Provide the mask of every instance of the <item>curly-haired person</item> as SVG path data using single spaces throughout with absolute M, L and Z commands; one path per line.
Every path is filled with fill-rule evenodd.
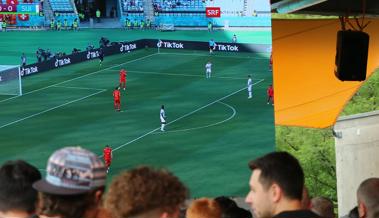
M 112 214 L 114 218 L 127 218 L 131 217 L 136 218 L 146 217 L 163 218 L 175 218 L 179 217 L 180 209 L 188 195 L 188 190 L 178 178 L 168 171 L 163 169 L 154 169 L 146 166 L 142 166 L 122 173 L 113 180 L 109 188 L 109 191 L 106 197 L 105 204 L 106 209 Z
M 193 201 L 186 211 L 186 217 L 189 218 L 221 218 L 222 216 L 222 211 L 220 206 L 217 201 L 213 199 L 205 198 L 201 198 Z

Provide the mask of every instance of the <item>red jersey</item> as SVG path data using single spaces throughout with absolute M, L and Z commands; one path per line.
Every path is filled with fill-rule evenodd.
M 118 90 L 114 90 L 113 93 L 114 100 L 120 100 L 120 91 Z
M 268 87 L 267 91 L 267 95 L 271 97 L 273 97 L 274 93 L 273 87 L 271 86 L 269 87 Z
M 122 69 L 120 72 L 120 81 L 125 81 L 126 79 L 126 70 Z
M 111 160 L 112 158 L 112 148 L 108 147 L 106 147 L 105 149 L 104 147 L 103 154 L 104 160 Z

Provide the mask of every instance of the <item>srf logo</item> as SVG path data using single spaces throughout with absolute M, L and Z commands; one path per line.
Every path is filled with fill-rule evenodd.
M 220 17 L 221 15 L 221 11 L 220 7 L 206 7 L 206 17 Z

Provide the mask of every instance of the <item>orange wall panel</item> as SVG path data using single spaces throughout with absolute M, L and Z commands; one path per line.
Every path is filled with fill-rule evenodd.
M 336 51 L 337 32 L 340 28 L 339 20 L 273 20 L 272 24 L 273 46 L 273 63 L 275 98 L 275 121 L 276 125 L 298 126 L 318 128 L 324 128 L 333 125 L 344 106 L 364 82 L 343 82 L 338 80 L 334 75 L 334 62 Z M 371 20 L 371 22 L 365 30 L 370 36 L 370 43 L 368 60 L 367 75 L 368 78 L 379 65 L 379 19 Z

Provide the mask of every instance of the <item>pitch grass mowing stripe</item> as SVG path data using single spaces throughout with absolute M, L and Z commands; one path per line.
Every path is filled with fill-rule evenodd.
M 96 90 L 100 91 L 101 90 L 105 90 L 103 89 L 94 88 L 86 87 L 80 87 L 66 86 L 54 86 L 52 87 L 63 88 L 73 89 L 86 90 Z
M 160 75 L 174 76 L 191 77 L 196 77 L 203 78 L 206 76 L 202 75 L 186 74 L 170 73 L 152 72 L 130 70 L 127 71 L 131 73 L 142 74 Z M 212 78 L 226 79 L 237 80 L 246 80 L 246 77 L 224 77 L 212 76 Z M 110 71 L 117 71 L 118 73 L 118 70 L 107 70 Z M 255 80 L 262 80 L 260 79 L 252 79 Z
M 130 63 L 147 58 L 152 56 L 157 55 L 157 53 L 153 53 L 155 54 L 152 54 L 135 59 L 129 61 L 116 65 L 114 65 L 110 67 L 99 70 L 94 72 L 77 77 L 67 80 L 54 84 L 38 89 L 25 93 L 22 96 L 27 95 L 36 92 L 47 89 L 48 88 L 62 84 L 72 81 L 82 78 L 99 73 L 113 68 L 116 67 L 122 66 L 122 65 Z M 22 97 L 20 96 L 13 96 L 15 97 L 8 98 L 0 101 L 0 103 L 3 102 L 20 97 Z
M 180 117 L 168 123 L 167 123 L 166 127 L 167 126 L 175 122 L 191 115 L 203 109 L 212 105 L 240 92 L 248 88 L 246 87 L 244 87 L 232 93 L 218 99 L 199 108 Z M 121 145 L 112 150 L 115 151 L 116 151 L 134 142 L 151 134 L 160 129 L 160 127 L 158 127 L 132 140 Z M 252 84 L 255 85 L 265 80 L 263 79 L 262 79 L 254 83 Z M 100 157 L 102 156 L 101 154 Z
M 56 109 L 67 105 L 70 104 L 80 101 L 98 94 L 107 91 L 104 89 L 97 92 L 83 97 L 75 100 L 70 101 L 52 108 L 50 108 L 46 110 L 33 114 L 23 118 L 17 120 L 0 126 L 0 129 L 20 122 L 34 117 L 48 112 Z

